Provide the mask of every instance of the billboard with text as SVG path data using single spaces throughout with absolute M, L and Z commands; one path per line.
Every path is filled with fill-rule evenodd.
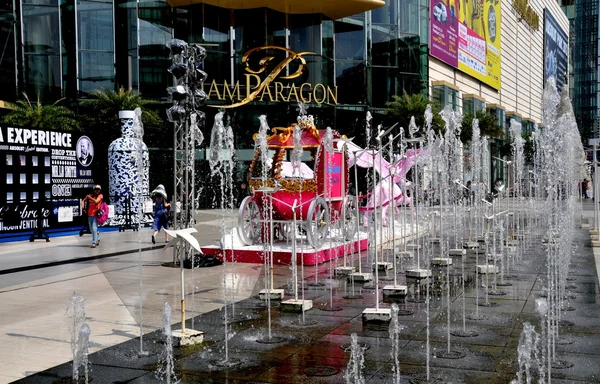
M 498 90 L 501 88 L 501 66 L 500 62 L 501 48 L 500 28 L 501 14 L 500 2 L 493 0 L 431 0 L 430 13 L 430 55 L 448 64 Z
M 556 83 L 558 91 L 560 92 L 567 79 L 568 67 L 568 59 L 569 43 L 567 35 L 552 15 L 548 9 L 544 9 L 544 85 L 548 78 L 552 76 L 556 77 Z

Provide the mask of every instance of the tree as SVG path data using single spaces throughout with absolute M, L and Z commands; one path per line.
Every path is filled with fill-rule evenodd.
M 474 115 L 468 111 L 463 117 L 461 129 L 461 134 L 460 138 L 463 143 L 467 143 L 471 141 L 473 132 L 472 127 L 473 119 L 476 118 L 479 120 L 480 136 L 499 137 L 504 135 L 503 129 L 498 124 L 495 115 L 486 110 L 479 111 Z
M 386 114 L 390 117 L 402 127 L 407 130 L 412 116 L 414 116 L 416 125 L 420 127 L 422 133 L 425 125 L 425 119 L 424 115 L 428 104 L 431 105 L 433 114 L 432 127 L 436 133 L 443 131 L 444 126 L 444 122 L 439 114 L 440 110 L 438 103 L 429 99 L 422 94 L 417 94 L 409 95 L 408 93 L 404 92 L 402 96 L 395 95 L 393 101 L 386 103 L 386 107 L 388 107 Z
M 141 96 L 129 90 L 121 88 L 117 92 L 104 88 L 101 90 L 95 91 L 91 93 L 92 98 L 87 100 L 83 101 L 82 105 L 88 117 L 88 123 L 91 129 L 101 132 L 104 137 L 111 141 L 120 137 L 120 121 L 117 113 L 122 110 L 133 110 L 139 107 L 142 109 L 142 121 L 145 128 L 161 126 L 163 122 L 158 113 L 151 107 L 160 104 L 155 101 L 142 98 Z
M 32 128 L 42 130 L 52 130 L 75 131 L 80 130 L 80 123 L 76 118 L 74 112 L 63 106 L 58 104 L 65 99 L 60 99 L 52 104 L 42 105 L 38 94 L 37 104 L 32 104 L 26 93 L 23 92 L 24 100 L 18 100 L 14 106 L 3 119 L 4 123 L 22 127 Z

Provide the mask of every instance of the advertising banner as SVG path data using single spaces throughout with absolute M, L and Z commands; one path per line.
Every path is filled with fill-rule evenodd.
M 430 55 L 472 76 L 496 89 L 501 90 L 501 67 L 500 63 L 501 47 L 500 30 L 501 10 L 499 1 L 491 0 L 431 0 L 430 15 Z
M 548 78 L 552 76 L 556 77 L 556 83 L 558 91 L 560 92 L 567 79 L 568 69 L 568 52 L 569 48 L 568 37 L 548 9 L 544 9 L 544 85 Z
M 75 218 L 82 215 L 79 202 L 91 189 L 94 183 L 92 167 L 94 160 L 94 147 L 92 141 L 86 136 L 79 133 L 40 130 L 7 126 L 0 126 L 0 201 L 0 232 L 30 231 L 40 228 L 56 228 L 74 226 L 82 223 L 74 223 Z

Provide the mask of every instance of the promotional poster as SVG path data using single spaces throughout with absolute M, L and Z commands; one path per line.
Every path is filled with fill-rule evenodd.
M 94 183 L 92 167 L 94 160 L 94 146 L 90 138 L 79 133 L 41 130 L 7 126 L 3 124 L 0 128 L 0 160 L 3 165 L 0 169 L 0 233 L 24 231 L 32 231 L 38 228 L 51 228 L 70 227 L 81 224 L 74 222 L 81 216 L 80 199 L 89 193 Z
M 430 54 L 440 60 L 481 81 L 498 90 L 501 88 L 501 66 L 500 62 L 501 48 L 500 28 L 501 12 L 500 2 L 496 0 L 431 0 L 430 15 Z
M 544 74 L 543 78 L 545 84 L 548 78 L 552 76 L 556 77 L 556 83 L 558 91 L 560 92 L 567 79 L 568 63 L 568 52 L 569 48 L 567 35 L 547 8 L 544 13 Z

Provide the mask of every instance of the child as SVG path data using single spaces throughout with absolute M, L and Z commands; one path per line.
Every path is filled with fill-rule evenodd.
M 167 214 L 171 207 L 170 203 L 168 202 L 167 197 L 166 191 L 163 185 L 160 185 L 151 193 L 154 199 L 154 221 L 152 227 L 154 231 L 152 238 L 152 243 L 156 245 L 156 235 L 160 232 L 161 228 L 168 229 L 168 219 Z M 168 243 L 168 235 L 165 231 L 165 242 Z

